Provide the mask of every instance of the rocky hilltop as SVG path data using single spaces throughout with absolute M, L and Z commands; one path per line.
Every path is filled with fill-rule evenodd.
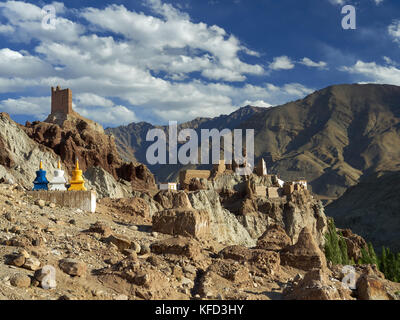
M 156 222 L 156 231 L 178 235 L 185 235 L 186 230 L 181 231 L 173 229 L 168 221 L 175 222 L 198 217 L 189 224 L 199 230 L 207 223 L 203 221 L 208 221 L 213 239 L 222 243 L 240 245 L 250 247 L 255 245 L 258 239 L 265 231 L 269 225 L 276 224 L 282 227 L 290 239 L 290 243 L 296 242 L 302 229 L 308 227 L 316 242 L 323 247 L 327 223 L 322 204 L 317 200 L 306 190 L 295 192 L 289 196 L 283 196 L 272 199 L 262 196 L 255 195 L 252 186 L 248 187 L 248 181 L 266 186 L 273 186 L 272 180 L 254 175 L 248 178 L 232 174 L 225 174 L 210 181 L 204 180 L 199 183 L 202 187 L 194 188 L 190 191 L 161 191 L 151 198 L 146 194 L 136 194 L 148 202 L 154 203 L 152 213 Z
M 75 159 L 78 158 L 82 170 L 87 172 L 86 175 L 90 182 L 100 187 L 98 181 L 103 181 L 104 186 L 108 186 L 114 184 L 117 189 L 126 190 L 126 185 L 123 181 L 129 182 L 134 190 L 142 190 L 155 188 L 154 177 L 145 165 L 135 162 L 124 162 L 118 154 L 114 140 L 112 136 L 105 134 L 102 126 L 73 112 L 72 114 L 64 115 L 50 115 L 45 122 L 36 121 L 32 123 L 27 122 L 26 125 L 21 127 L 25 132 L 33 141 L 54 151 L 61 159 L 68 171 L 72 170 L 75 164 Z M 103 195 L 112 196 L 112 189 L 109 193 L 106 189 Z M 122 191 L 119 194 L 123 195 L 127 193 Z M 122 186 L 117 181 L 122 180 Z
M 259 238 L 248 246 L 236 244 L 251 238 L 243 236 L 244 228 L 231 216 L 223 221 L 218 219 L 220 214 L 229 216 L 228 212 L 203 212 L 204 208 L 197 207 L 197 201 L 211 197 L 203 190 L 193 191 L 187 195 L 183 192 L 161 192 L 150 199 L 147 194 L 139 194 L 131 199 L 101 199 L 95 213 L 60 207 L 41 200 L 34 200 L 17 185 L 0 184 L 0 299 L 27 300 L 59 299 L 78 300 L 86 299 L 101 300 L 155 299 L 245 299 L 260 300 L 293 299 L 305 300 L 360 299 L 398 299 L 400 285 L 386 280 L 374 266 L 357 266 L 355 270 L 356 288 L 352 290 L 343 287 L 341 281 L 345 275 L 341 266 L 328 264 L 313 233 L 306 225 L 298 234 L 295 241 L 285 230 L 285 226 L 271 222 Z M 49 280 L 48 270 L 53 270 L 55 282 Z M 161 218 L 165 223 L 157 225 Z
M 17 183 L 27 188 L 32 188 L 33 182 L 36 176 L 35 172 L 38 168 L 41 159 L 45 167 L 52 171 L 56 168 L 59 157 L 53 150 L 32 140 L 19 125 L 12 120 L 7 113 L 0 113 L 0 177 L 4 181 L 8 181 L 12 183 Z
M 181 127 L 189 127 L 196 130 L 216 128 L 220 130 L 224 128 L 255 129 L 255 154 L 257 159 L 261 157 L 266 158 L 269 171 L 279 174 L 285 180 L 292 180 L 302 178 L 308 180 L 314 193 L 330 198 L 337 198 L 350 186 L 357 184 L 361 178 L 375 172 L 400 170 L 400 86 L 367 84 L 363 85 L 355 84 L 352 85 L 336 85 L 317 91 L 303 99 L 273 108 L 261 108 L 247 107 L 240 109 L 229 115 L 210 119 L 197 119 L 193 122 L 183 123 Z M 147 130 L 153 126 L 142 123 L 106 130 L 115 136 L 119 151 L 128 150 L 134 152 L 136 158 L 146 165 L 146 159 L 139 157 L 145 154 L 148 144 L 145 140 Z M 176 178 L 175 173 L 180 169 L 175 166 L 150 166 L 151 171 L 163 180 Z
M 334 218 L 338 227 L 346 227 L 361 235 L 368 241 L 372 242 L 379 252 L 382 246 L 388 247 L 395 252 L 400 251 L 400 244 L 398 240 L 400 237 L 400 199 L 399 195 L 400 189 L 400 172 L 389 172 L 382 175 L 375 175 L 367 178 L 355 186 L 351 187 L 338 199 L 326 207 L 326 213 Z

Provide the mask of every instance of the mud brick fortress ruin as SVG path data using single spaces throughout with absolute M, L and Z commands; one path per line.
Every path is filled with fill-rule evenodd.
M 65 89 L 61 90 L 61 89 L 58 85 L 56 88 L 52 87 L 51 90 L 51 114 L 61 113 L 64 114 L 71 114 L 73 113 L 72 104 L 72 93 L 71 89 Z
M 247 177 L 247 193 L 259 197 L 278 198 L 285 195 L 289 195 L 296 191 L 307 190 L 307 181 L 303 180 L 293 181 L 288 181 L 286 182 L 282 180 L 275 174 L 268 174 L 266 163 L 264 159 L 260 159 L 253 171 L 253 175 L 266 178 L 272 182 L 272 186 L 268 186 L 264 183 L 257 183 Z M 219 163 L 214 165 L 212 170 L 181 170 L 179 173 L 179 181 L 180 189 L 191 191 L 192 185 L 194 181 L 203 179 L 208 180 L 214 179 L 224 175 L 233 174 L 238 166 L 234 160 L 232 164 L 225 164 L 225 160 L 220 160 Z M 246 162 L 243 166 L 247 166 Z

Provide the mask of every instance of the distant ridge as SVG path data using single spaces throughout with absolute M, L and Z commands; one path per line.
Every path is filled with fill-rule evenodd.
M 357 184 L 361 177 L 380 171 L 400 171 L 400 87 L 391 85 L 365 84 L 344 84 L 331 86 L 315 92 L 302 99 L 272 108 L 263 108 L 247 106 L 239 109 L 229 115 L 224 115 L 211 119 L 199 118 L 181 125 L 195 129 L 208 128 L 224 128 L 255 129 L 255 155 L 266 159 L 269 170 L 278 174 L 284 179 L 293 179 L 304 178 L 309 181 L 315 193 L 329 197 L 338 197 L 350 186 Z M 147 129 L 154 127 L 150 124 L 139 123 L 105 130 L 115 136 L 119 152 L 124 158 L 129 154 L 133 154 L 137 160 L 146 164 L 145 152 L 149 144 L 145 140 Z M 174 179 L 181 166 L 157 166 L 148 166 L 160 180 Z

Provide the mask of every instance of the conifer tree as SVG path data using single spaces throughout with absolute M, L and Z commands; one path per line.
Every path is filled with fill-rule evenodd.
M 341 259 L 341 264 L 346 265 L 348 265 L 350 261 L 349 260 L 347 246 L 346 242 L 344 238 L 340 232 L 339 247 L 340 245 Z
M 368 244 L 368 250 L 371 264 L 375 264 L 378 268 L 379 270 L 379 260 L 376 254 L 372 244 L 370 241 Z

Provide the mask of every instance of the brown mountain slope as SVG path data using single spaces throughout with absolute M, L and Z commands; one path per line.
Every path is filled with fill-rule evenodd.
M 271 172 L 278 173 L 284 180 L 304 178 L 310 181 L 313 191 L 318 194 L 337 198 L 350 186 L 355 185 L 362 176 L 384 170 L 395 171 L 400 169 L 400 86 L 367 84 L 363 85 L 354 84 L 352 85 L 336 85 L 317 91 L 303 99 L 269 109 L 249 107 L 242 108 L 229 115 L 195 122 L 189 122 L 181 125 L 195 129 L 208 128 L 230 128 L 255 129 L 255 154 L 257 158 L 264 157 Z M 140 162 L 146 163 L 144 156 L 149 143 L 145 141 L 147 130 L 153 126 L 141 123 L 107 130 L 115 135 L 119 150 L 127 150 L 134 153 Z M 176 177 L 176 173 L 182 166 L 157 166 L 148 166 L 161 180 Z
M 362 235 L 367 241 L 371 241 L 378 250 L 384 245 L 395 251 L 400 251 L 400 172 L 388 173 L 381 176 L 375 175 L 366 179 L 355 186 L 351 187 L 338 199 L 325 208 L 327 215 L 334 217 L 337 226 L 342 227 L 351 228 L 353 232 Z
M 311 181 L 311 185 L 316 193 L 333 196 L 337 196 L 344 192 L 347 187 L 355 184 L 362 175 L 383 170 L 400 170 L 400 87 L 385 85 L 370 85 L 342 85 L 329 87 L 314 93 L 304 99 L 266 110 L 262 117 L 252 118 L 240 126 L 244 128 L 255 128 L 256 132 L 255 151 L 256 156 L 263 156 L 267 158 L 274 171 L 280 173 L 284 179 L 292 179 L 301 176 Z
M 205 169 L 209 167 L 208 165 L 182 165 L 178 164 L 174 165 L 151 165 L 147 163 L 146 156 L 146 149 L 154 142 L 146 142 L 146 133 L 151 129 L 156 128 L 162 129 L 166 134 L 168 145 L 168 126 L 157 126 L 144 122 L 132 123 L 126 126 L 122 126 L 115 128 L 106 128 L 106 133 L 112 134 L 115 138 L 115 142 L 120 155 L 124 160 L 129 161 L 136 160 L 147 165 L 151 171 L 155 174 L 158 181 L 171 181 L 176 180 L 180 169 L 196 168 Z M 229 115 L 224 115 L 214 118 L 197 118 L 189 122 L 183 123 L 178 125 L 178 130 L 189 128 L 200 132 L 201 129 L 210 129 L 215 128 L 219 130 L 226 128 L 232 129 L 236 128 L 245 120 L 257 114 L 263 114 L 264 108 L 245 106 L 247 107 L 241 108 Z

